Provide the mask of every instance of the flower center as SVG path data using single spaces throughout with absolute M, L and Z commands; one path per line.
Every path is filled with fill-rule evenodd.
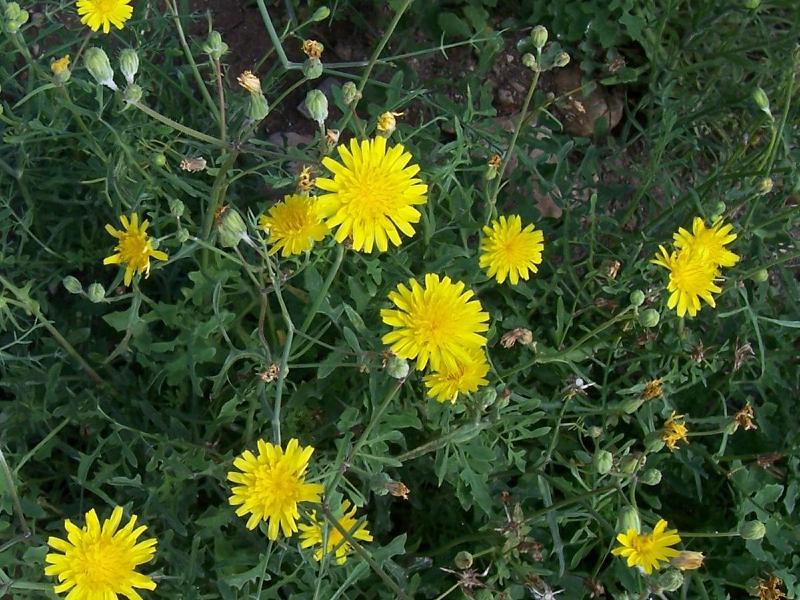
M 119 0 L 95 0 L 94 7 L 95 5 L 95 11 L 101 13 L 105 16 L 112 14 L 115 10 L 119 4 Z
M 634 539 L 632 545 L 634 549 L 639 555 L 646 556 L 650 555 L 652 552 L 654 544 L 653 538 L 651 534 L 639 535 Z
M 297 477 L 286 468 L 281 466 L 270 467 L 266 465 L 255 471 L 254 495 L 260 499 L 265 513 L 271 513 L 276 508 L 286 507 L 297 502 L 300 495 L 299 487 L 300 483 Z
M 147 241 L 144 235 L 136 233 L 126 233 L 120 238 L 119 247 L 119 251 L 123 261 L 135 268 L 143 267 L 149 262 L 147 250 Z
M 708 287 L 710 282 L 707 269 L 704 266 L 691 262 L 682 265 L 677 264 L 673 267 L 672 274 L 673 281 L 678 289 L 690 292 L 700 292 L 705 291 Z
M 79 579 L 79 586 L 91 589 L 97 593 L 117 589 L 118 584 L 129 576 L 132 568 L 118 544 L 110 539 L 102 537 L 87 543 L 79 550 L 80 556 L 73 563 L 73 567 L 76 567 L 76 579 Z
M 382 220 L 387 214 L 391 213 L 396 204 L 401 190 L 392 179 L 378 169 L 370 168 L 358 173 L 343 185 L 340 194 L 343 198 L 350 214 L 353 218 L 365 222 L 376 222 Z

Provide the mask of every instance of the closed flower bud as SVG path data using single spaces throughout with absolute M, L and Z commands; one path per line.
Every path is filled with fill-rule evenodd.
M 303 75 L 309 80 L 317 79 L 322 75 L 323 69 L 323 64 L 319 58 L 308 58 L 303 64 L 302 69 Z
M 599 439 L 603 434 L 603 429 L 598 426 L 590 426 L 587 430 L 587 434 L 594 439 Z
M 669 569 L 657 575 L 654 582 L 657 587 L 662 591 L 673 592 L 678 590 L 683 585 L 684 577 L 682 573 L 678 570 L 673 569 Z
M 761 0 L 744 0 L 743 5 L 744 8 L 751 10 L 755 10 L 759 8 L 761 4 Z
M 637 307 L 641 306 L 645 300 L 645 294 L 640 290 L 635 290 L 630 294 L 629 299 L 632 306 Z
M 72 294 L 77 294 L 82 292 L 82 286 L 79 280 L 73 276 L 67 276 L 63 278 L 62 283 L 66 290 Z
M 184 215 L 185 209 L 185 205 L 181 200 L 172 198 L 169 200 L 169 204 L 170 212 L 174 218 L 180 219 Z
M 69 68 L 70 60 L 70 55 L 65 55 L 65 56 L 50 63 L 50 69 L 57 83 L 65 83 L 71 78 L 71 72 Z
M 137 84 L 130 84 L 125 88 L 123 95 L 125 101 L 129 103 L 138 103 L 141 99 L 143 95 L 143 91 L 141 87 Z
M 620 460 L 619 467 L 621 472 L 627 474 L 634 474 L 636 471 L 644 466 L 646 462 L 646 458 L 639 452 L 635 452 L 624 457 Z
M 613 456 L 608 450 L 598 450 L 593 457 L 593 466 L 596 473 L 603 475 L 607 474 L 611 471 L 613 464 Z
M 534 55 L 530 53 L 525 53 L 522 57 L 522 63 L 525 67 L 535 71 L 539 70 L 538 64 Z
M 361 95 L 358 91 L 356 84 L 351 81 L 347 81 L 342 87 L 342 93 L 343 99 L 346 104 L 350 105 L 355 101 L 361 99 Z
M 120 69 L 128 84 L 133 84 L 136 75 L 139 69 L 139 58 L 137 52 L 131 48 L 127 48 L 122 50 L 119 61 Z
M 330 14 L 330 9 L 326 6 L 322 6 L 317 9 L 313 14 L 310 20 L 313 22 L 318 22 L 323 20 L 327 18 Z
M 257 93 L 255 94 L 250 94 L 248 112 L 248 116 L 252 121 L 257 122 L 263 120 L 269 112 L 269 106 L 265 96 L 261 93 Z
M 392 378 L 400 380 L 405 379 L 408 375 L 410 368 L 408 362 L 404 359 L 392 355 L 388 360 L 386 364 L 386 371 Z
M 651 468 L 645 470 L 638 479 L 644 484 L 647 485 L 652 486 L 656 485 L 660 483 L 662 479 L 662 473 L 657 469 Z
M 29 14 L 27 10 L 23 10 L 17 2 L 12 2 L 7 5 L 5 12 L 5 29 L 8 33 L 13 34 L 17 33 L 22 26 L 29 20 Z
M 752 93 L 752 97 L 755 103 L 760 110 L 772 118 L 769 100 L 764 90 L 760 87 L 756 87 Z
M 746 540 L 759 540 L 763 538 L 766 532 L 765 524 L 757 520 L 753 520 L 751 521 L 746 521 L 741 523 L 738 528 L 738 532 L 741 537 Z
M 160 168 L 166 166 L 167 162 L 166 156 L 162 153 L 155 153 L 152 158 L 153 165 Z
M 403 113 L 395 113 L 387 111 L 379 115 L 376 126 L 378 133 L 384 137 L 389 137 L 396 129 L 396 117 Z
M 547 42 L 548 38 L 548 32 L 546 28 L 542 25 L 538 25 L 534 27 L 531 33 L 531 40 L 536 48 L 540 50 L 544 47 Z
M 765 269 L 760 269 L 754 273 L 751 277 L 752 280 L 759 283 L 767 281 L 769 277 L 769 272 Z
M 671 565 L 681 570 L 694 570 L 700 568 L 702 565 L 705 557 L 701 552 L 687 551 L 681 551 L 679 555 L 670 560 Z
M 617 532 L 626 532 L 631 529 L 638 533 L 641 531 L 641 524 L 638 512 L 633 506 L 626 505 L 621 508 L 618 514 L 617 521 Z
M 660 314 L 657 310 L 653 309 L 646 309 L 639 314 L 638 320 L 641 325 L 646 328 L 652 328 L 657 326 L 660 320 Z
M 323 92 L 319 90 L 310 90 L 306 96 L 304 104 L 311 118 L 317 122 L 321 126 L 323 125 L 328 116 L 328 102 L 327 98 Z
M 106 295 L 106 291 L 102 284 L 98 283 L 92 283 L 88 288 L 87 295 L 91 302 L 95 303 L 99 303 L 104 301 Z
M 223 213 L 218 226 L 220 243 L 223 247 L 230 248 L 236 247 L 241 240 L 248 237 L 247 232 L 247 227 L 239 212 L 232 208 L 227 208 Z
M 185 229 L 179 229 L 176 236 L 177 241 L 181 244 L 186 242 L 191 237 L 189 232 Z
M 469 569 L 473 563 L 473 557 L 470 552 L 464 551 L 459 551 L 455 557 L 454 562 L 455 565 L 458 569 L 463 570 Z
M 570 61 L 570 56 L 565 52 L 561 52 L 555 57 L 553 65 L 557 68 L 562 68 L 568 65 Z
M 96 47 L 92 47 L 85 51 L 84 59 L 84 63 L 90 74 L 98 84 L 106 86 L 117 92 L 118 88 L 113 79 L 114 73 L 107 55 L 102 49 Z
M 478 392 L 477 397 L 479 402 L 482 409 L 485 410 L 492 406 L 496 402 L 498 395 L 497 390 L 493 387 L 485 387 Z
M 769 194 L 773 189 L 774 183 L 771 177 L 767 177 L 762 179 L 759 183 L 758 192 L 760 195 L 764 195 Z
M 723 216 L 724 213 L 727 209 L 726 203 L 720 200 L 715 205 L 713 210 L 711 214 L 711 222 L 715 221 Z
M 203 46 L 203 51 L 213 59 L 218 61 L 224 54 L 228 52 L 229 46 L 223 42 L 220 32 L 215 31 L 211 31 L 206 41 Z

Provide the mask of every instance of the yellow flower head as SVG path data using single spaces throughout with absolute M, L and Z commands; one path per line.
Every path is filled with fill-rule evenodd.
M 131 0 L 78 0 L 76 5 L 78 14 L 81 16 L 81 22 L 89 27 L 95 32 L 102 27 L 104 33 L 109 34 L 112 23 L 117 29 L 123 29 L 124 23 L 132 17 L 133 8 L 130 4 Z
M 61 75 L 67 71 L 69 67 L 70 61 L 70 55 L 66 55 L 61 58 L 53 61 L 50 65 L 51 71 L 55 76 Z
M 299 530 L 296 521 L 299 517 L 298 502 L 318 502 L 324 487 L 320 484 L 305 483 L 305 475 L 309 460 L 314 450 L 312 446 L 301 447 L 297 439 L 291 439 L 285 451 L 279 446 L 261 440 L 257 441 L 258 455 L 248 450 L 234 460 L 233 465 L 240 470 L 227 473 L 227 479 L 234 483 L 229 501 L 231 505 L 238 506 L 235 513 L 239 516 L 249 515 L 246 526 L 252 530 L 262 521 L 268 521 L 268 538 L 276 541 L 280 529 L 287 538 Z
M 452 367 L 447 367 L 425 376 L 424 381 L 429 396 L 442 403 L 448 401 L 454 404 L 459 394 L 471 393 L 488 384 L 486 376 L 489 371 L 489 364 L 482 350 L 475 350 L 470 353 L 469 359 L 458 363 Z
M 721 218 L 715 220 L 710 229 L 706 227 L 702 218 L 695 217 L 692 224 L 692 234 L 683 228 L 679 228 L 678 232 L 674 234 L 674 241 L 676 248 L 696 251 L 706 256 L 710 262 L 717 266 L 728 267 L 734 266 L 741 258 L 737 255 L 724 247 L 734 241 L 738 236 L 731 232 L 734 227 L 730 224 L 723 225 Z
M 328 157 L 323 158 L 323 165 L 333 173 L 333 179 L 318 177 L 316 186 L 331 193 L 320 196 L 324 215 L 330 228 L 338 228 L 334 237 L 338 243 L 351 236 L 354 250 L 371 253 L 375 247 L 382 252 L 387 251 L 390 240 L 396 247 L 402 244 L 398 230 L 409 237 L 414 235 L 413 224 L 419 222 L 421 214 L 415 206 L 426 203 L 428 186 L 415 177 L 420 170 L 418 165 L 409 163 L 413 157 L 399 144 L 387 149 L 387 140 L 381 136 L 371 140 L 351 140 L 349 149 L 343 144 L 337 148 L 342 163 Z
M 667 305 L 669 309 L 677 308 L 677 316 L 682 317 L 688 312 L 689 316 L 694 317 L 701 308 L 700 298 L 704 300 L 712 307 L 716 306 L 713 294 L 723 291 L 715 283 L 718 273 L 717 266 L 712 262 L 703 253 L 688 249 L 668 253 L 664 247 L 660 246 L 659 251 L 652 263 L 665 267 L 670 271 L 668 290 L 670 294 Z
M 318 201 L 313 197 L 301 195 L 286 195 L 284 200 L 271 207 L 266 214 L 259 217 L 259 227 L 269 234 L 268 243 L 272 244 L 270 255 L 280 251 L 283 257 L 295 255 L 311 250 L 315 242 L 321 241 L 328 232 L 328 227 L 321 219 Z
M 429 361 L 433 370 L 454 369 L 460 364 L 470 360 L 470 352 L 485 346 L 487 338 L 482 334 L 488 330 L 489 314 L 483 311 L 480 302 L 473 298 L 474 294 L 471 290 L 466 290 L 463 282 L 453 282 L 446 276 L 441 279 L 435 274 L 425 274 L 424 287 L 415 280 L 409 280 L 410 289 L 403 284 L 399 284 L 397 290 L 390 292 L 389 298 L 398 309 L 381 309 L 382 321 L 394 329 L 381 338 L 398 357 L 405 359 L 417 359 L 417 369 L 423 370 Z
M 667 522 L 661 518 L 657 523 L 652 532 L 648 534 L 640 534 L 634 529 L 629 529 L 624 533 L 619 533 L 616 539 L 622 545 L 612 550 L 613 555 L 627 557 L 627 567 L 639 566 L 648 575 L 661 567 L 660 563 L 667 563 L 671 557 L 676 557 L 681 553 L 672 547 L 682 540 L 676 530 L 666 530 Z
M 520 278 L 528 280 L 529 272 L 536 273 L 542 260 L 543 242 L 543 232 L 534 229 L 534 224 L 528 224 L 523 229 L 520 215 L 513 215 L 507 218 L 503 216 L 482 229 L 485 236 L 481 244 L 480 267 L 485 269 L 489 277 L 493 277 L 501 284 L 508 278 L 512 285 L 516 285 Z
M 324 552 L 322 547 L 318 548 L 314 554 L 315 560 L 321 561 L 325 553 L 335 552 L 335 559 L 337 564 L 341 565 L 345 563 L 348 555 L 352 550 L 350 543 L 346 541 L 341 532 L 335 526 L 328 526 L 327 539 Z M 357 507 L 351 507 L 350 501 L 344 500 L 341 507 L 342 517 L 336 521 L 354 539 L 367 542 L 373 541 L 373 537 L 368 530 L 365 522 L 358 524 L 355 516 Z M 325 535 L 325 523 L 318 522 L 315 511 L 310 514 L 310 524 L 300 524 L 301 548 L 309 548 L 317 545 L 322 546 Z
M 120 596 L 131 600 L 142 600 L 134 588 L 152 590 L 156 589 L 156 584 L 150 577 L 136 572 L 137 566 L 148 562 L 155 556 L 157 540 L 151 538 L 136 542 L 147 528 L 143 526 L 136 527 L 137 516 L 133 514 L 126 525 L 119 529 L 123 514 L 122 507 L 116 506 L 110 518 L 101 525 L 94 508 L 85 514 L 85 526 L 80 528 L 67 519 L 64 524 L 68 540 L 55 537 L 48 538 L 48 545 L 56 551 L 46 555 L 45 575 L 57 577 L 58 583 L 53 589 L 56 594 L 67 593 L 67 598 L 77 600 L 117 600 Z
M 139 224 L 139 218 L 137 213 L 132 213 L 130 220 L 124 215 L 120 216 L 120 220 L 123 226 L 123 231 L 117 230 L 109 223 L 104 227 L 109 234 L 118 239 L 118 243 L 115 249 L 117 254 L 104 258 L 103 265 L 122 264 L 126 265 L 124 280 L 125 286 L 130 285 L 134 274 L 144 273 L 146 277 L 149 276 L 150 266 L 150 258 L 161 260 L 168 260 L 168 255 L 164 252 L 153 249 L 151 240 L 145 231 L 150 224 L 146 219 Z
M 687 433 L 688 429 L 685 424 L 683 415 L 678 415 L 673 411 L 669 419 L 664 424 L 662 435 L 662 439 L 667 446 L 672 452 L 678 449 L 678 442 L 682 441 L 688 443 Z

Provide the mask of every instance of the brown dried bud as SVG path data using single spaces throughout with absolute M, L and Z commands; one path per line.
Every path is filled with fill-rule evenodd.
M 324 50 L 324 46 L 319 42 L 315 40 L 305 40 L 302 45 L 302 50 L 309 58 L 313 58 L 320 59 L 322 54 Z
M 399 497 L 405 500 L 409 500 L 408 496 L 410 492 L 409 488 L 403 483 L 399 481 L 391 481 L 385 484 L 386 489 L 393 497 Z
M 280 366 L 276 363 L 271 363 L 263 372 L 259 372 L 258 375 L 262 382 L 266 383 L 270 383 L 278 378 L 280 373 Z
M 748 401 L 746 405 L 735 414 L 734 419 L 737 428 L 741 427 L 745 430 L 755 430 L 759 428 L 757 426 L 754 422 L 754 413 L 752 405 Z
M 530 330 L 523 328 L 517 328 L 504 334 L 500 341 L 501 345 L 505 348 L 511 348 L 518 342 L 524 345 L 530 345 L 533 341 L 533 335 Z
M 699 552 L 689 551 L 681 551 L 679 555 L 670 560 L 671 565 L 681 570 L 693 570 L 701 567 L 705 558 L 703 554 Z
M 207 166 L 207 161 L 202 157 L 185 157 L 181 162 L 179 166 L 183 170 L 189 172 L 199 172 L 205 170 Z
M 261 94 L 262 92 L 260 79 L 249 70 L 247 70 L 240 74 L 237 78 L 239 85 L 252 94 Z

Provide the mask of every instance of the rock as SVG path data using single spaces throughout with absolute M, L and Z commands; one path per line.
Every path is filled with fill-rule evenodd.
M 557 110 L 561 118 L 564 131 L 574 136 L 581 137 L 593 137 L 598 126 L 604 131 L 609 132 L 620 122 L 622 115 L 622 101 L 618 94 L 598 84 L 594 85 L 590 92 L 585 90 L 568 94 L 582 87 L 582 74 L 578 65 L 571 65 L 565 68 L 554 71 L 553 83 L 554 93 L 558 96 L 570 94 L 557 103 Z M 605 120 L 605 127 L 601 125 L 601 120 Z

